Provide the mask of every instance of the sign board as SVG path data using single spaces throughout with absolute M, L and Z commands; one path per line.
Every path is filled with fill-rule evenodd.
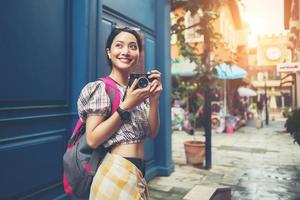
M 300 63 L 294 62 L 292 63 L 281 63 L 277 64 L 277 73 L 284 72 L 296 72 L 300 71 Z

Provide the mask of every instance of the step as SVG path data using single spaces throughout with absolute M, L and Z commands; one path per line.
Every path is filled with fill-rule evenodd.
M 198 199 L 205 200 L 231 200 L 231 188 L 229 187 L 217 187 L 207 186 L 197 185 L 189 191 L 184 197 L 183 200 L 200 200 Z

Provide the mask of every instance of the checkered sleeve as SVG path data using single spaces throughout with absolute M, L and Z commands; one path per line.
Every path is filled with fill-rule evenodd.
M 79 117 L 85 122 L 88 117 L 92 115 L 105 116 L 106 118 L 109 114 L 111 110 L 110 105 L 110 100 L 105 90 L 105 83 L 102 81 L 98 80 L 98 81 L 88 83 L 82 90 L 80 94 L 79 98 L 77 102 L 78 110 Z

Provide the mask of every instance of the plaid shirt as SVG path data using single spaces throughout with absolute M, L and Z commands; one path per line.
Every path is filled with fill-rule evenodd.
M 149 132 L 149 124 L 148 120 L 149 108 L 149 100 L 147 99 L 142 103 L 131 110 L 131 120 L 128 122 L 121 125 L 119 130 L 109 138 L 110 139 L 103 144 L 106 147 L 117 144 L 124 144 L 137 143 L 141 142 L 145 139 Z M 88 83 L 82 90 L 77 103 L 78 107 L 78 113 L 80 118 L 85 122 L 88 117 L 92 115 L 102 116 L 109 117 L 111 110 L 111 105 L 109 97 L 106 93 L 105 88 L 105 84 L 102 80 L 98 80 L 93 82 Z M 118 85 L 117 85 L 120 92 L 120 102 L 125 94 L 125 89 Z

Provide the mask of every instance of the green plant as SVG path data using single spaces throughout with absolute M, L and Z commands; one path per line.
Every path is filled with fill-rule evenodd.
M 197 90 L 199 89 L 199 85 L 190 81 L 186 81 L 181 78 L 182 77 L 177 76 L 173 78 L 173 82 L 172 85 L 173 85 L 172 89 L 172 93 L 174 96 L 175 97 L 180 99 L 184 101 L 184 103 L 186 106 L 186 110 L 190 112 L 193 112 L 194 110 L 194 104 L 193 100 L 191 103 L 190 99 L 195 95 Z
M 190 11 L 191 17 L 196 15 L 199 17 L 199 21 L 187 27 L 185 23 L 184 15 L 179 15 L 175 14 L 171 28 L 171 35 L 176 35 L 176 44 L 181 56 L 188 58 L 192 62 L 196 64 L 196 75 L 193 80 L 193 83 L 201 83 L 201 88 L 212 84 L 207 82 L 207 77 L 209 77 L 214 73 L 213 69 L 213 65 L 220 64 L 218 63 L 223 61 L 210 60 L 210 53 L 224 45 L 222 35 L 215 30 L 214 25 L 219 16 L 219 12 L 218 8 L 224 3 L 224 0 L 200 0 L 184 1 L 172 0 L 171 3 L 172 12 L 178 8 L 182 8 L 186 13 Z M 199 46 L 201 42 L 190 43 L 186 41 L 185 33 L 188 29 L 192 29 L 196 32 L 204 37 L 204 42 L 203 50 L 199 50 Z M 199 10 L 200 9 L 202 14 L 199 14 Z
M 290 108 L 288 107 L 283 107 L 282 109 L 282 113 L 283 117 L 287 118 L 290 114 L 291 116 Z
M 289 132 L 295 140 L 293 141 L 299 145 L 300 145 L 300 112 L 300 108 L 296 108 L 298 109 L 293 110 L 286 120 L 285 127 L 288 133 Z

